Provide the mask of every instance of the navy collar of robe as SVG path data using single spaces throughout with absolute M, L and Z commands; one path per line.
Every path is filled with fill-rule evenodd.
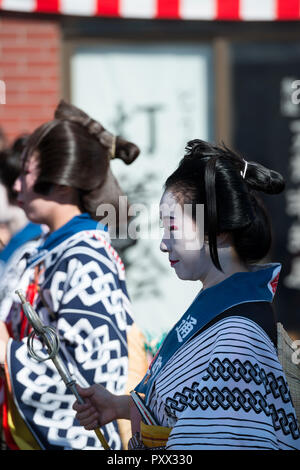
M 87 230 L 102 230 L 107 232 L 107 227 L 100 223 L 96 221 L 87 213 L 83 213 L 76 216 L 57 230 L 49 234 L 42 245 L 37 248 L 37 252 L 28 260 L 28 266 L 32 264 L 37 262 L 48 252 L 56 247 L 64 241 L 79 232 Z
M 135 390 L 145 394 L 149 397 L 156 375 L 179 348 L 195 335 L 199 331 L 219 314 L 236 305 L 248 302 L 272 302 L 275 294 L 281 267 L 281 263 L 269 263 L 271 264 L 258 265 L 252 266 L 251 270 L 247 272 L 239 272 L 235 273 L 221 282 L 200 292 L 185 313 L 170 331 L 161 346 L 151 364 L 144 378 L 138 385 Z

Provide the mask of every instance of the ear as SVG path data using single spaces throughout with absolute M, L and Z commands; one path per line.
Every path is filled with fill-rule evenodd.
M 68 186 L 62 185 L 53 185 L 53 189 L 52 196 L 53 196 L 55 191 L 56 197 L 60 202 L 65 203 L 76 204 L 78 199 L 78 194 L 77 190 Z

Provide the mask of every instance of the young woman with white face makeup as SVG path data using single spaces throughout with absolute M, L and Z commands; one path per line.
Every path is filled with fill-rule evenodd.
M 160 204 L 161 211 L 160 215 L 164 232 L 160 247 L 161 251 L 168 254 L 171 267 L 173 267 L 178 277 L 183 280 L 201 280 L 204 289 L 222 281 L 225 277 L 234 273 L 247 270 L 246 266 L 240 261 L 230 241 L 230 236 L 226 233 L 218 235 L 218 253 L 224 273 L 219 271 L 214 265 L 210 257 L 209 248 L 206 237 L 204 239 L 204 227 L 198 224 L 190 216 L 188 203 L 185 210 L 179 203 L 171 190 L 166 190 L 162 197 Z M 202 218 L 199 222 L 203 223 Z
M 199 282 L 199 294 L 188 309 L 170 331 L 143 379 L 134 390 L 145 395 L 145 405 L 153 418 L 152 425 L 145 423 L 140 406 L 140 419 L 136 417 L 134 401 L 125 395 L 117 397 L 98 385 L 79 390 L 86 400 L 86 405 L 74 404 L 78 419 L 88 430 L 117 417 L 131 418 L 134 435 L 130 444 L 132 448 L 160 447 L 169 450 L 207 450 L 300 449 L 300 433 L 287 382 L 276 354 L 276 325 L 271 304 L 275 293 L 281 267 L 280 263 L 258 264 L 268 254 L 271 244 L 271 231 L 268 216 L 257 195 L 258 190 L 275 195 L 285 188 L 281 175 L 254 162 L 247 162 L 230 150 L 197 140 L 188 143 L 187 152 L 176 171 L 167 179 L 160 205 L 162 223 L 164 232 L 160 248 L 168 257 L 172 268 L 180 279 Z M 196 217 L 199 206 L 203 207 L 203 220 Z M 188 205 L 191 209 L 190 213 L 185 210 Z

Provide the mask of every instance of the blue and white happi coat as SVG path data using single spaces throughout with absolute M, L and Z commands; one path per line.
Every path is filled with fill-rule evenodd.
M 104 227 L 94 221 L 86 214 L 82 214 L 48 237 L 45 243 L 29 261 L 29 265 L 20 282 L 20 287 L 24 289 L 33 276 L 35 265 L 43 266 L 39 283 L 43 298 L 39 294 L 36 300 L 34 306 L 44 324 L 54 326 L 59 333 L 61 356 L 67 365 L 71 374 L 79 385 L 86 387 L 99 382 L 114 394 L 124 393 L 128 372 L 127 333 L 133 323 L 130 304 L 125 283 L 124 264 L 110 244 L 109 236 Z M 27 348 L 27 338 L 20 340 L 16 337 L 9 341 L 7 359 L 14 401 L 27 426 L 42 449 L 98 449 L 102 448 L 94 432 L 85 430 L 75 419 L 75 412 L 72 408 L 75 398 L 62 381 L 51 360 L 39 363 L 30 357 Z M 113 422 L 101 428 L 111 449 L 118 449 L 122 448 L 117 422 Z M 17 319 L 21 306 L 15 303 L 11 310 L 11 315 Z

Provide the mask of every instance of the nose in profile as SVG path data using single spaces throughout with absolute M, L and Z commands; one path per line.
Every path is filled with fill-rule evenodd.
M 169 252 L 169 248 L 166 240 L 164 239 L 162 239 L 160 245 L 160 250 L 165 253 Z
M 21 179 L 19 176 L 15 181 L 13 186 L 13 190 L 18 193 L 20 193 L 21 189 Z

